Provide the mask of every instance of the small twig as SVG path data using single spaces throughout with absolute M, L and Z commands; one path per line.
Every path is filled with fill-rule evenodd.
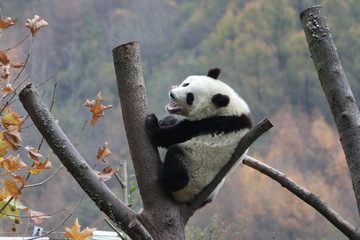
M 124 234 L 120 232 L 120 231 L 110 222 L 111 221 L 106 218 L 104 219 L 109 226 L 115 231 L 122 240 L 126 240 L 122 235 Z
M 29 188 L 36 187 L 42 185 L 47 182 L 57 174 L 63 167 L 63 165 L 61 165 L 53 174 L 43 181 L 35 184 L 25 185 L 24 188 Z
M 242 163 L 266 175 L 281 184 L 285 188 L 301 199 L 315 209 L 337 228 L 347 236 L 351 239 L 360 239 L 360 232 L 354 227 L 344 219 L 336 212 L 328 206 L 325 202 L 321 200 L 319 196 L 311 192 L 298 184 L 279 171 L 251 157 L 246 156 Z
M 1 51 L 5 53 L 6 53 L 22 44 L 31 34 L 30 32 L 29 34 L 25 36 L 25 38 L 20 41 L 20 42 L 9 48 L 2 50 Z
M 15 83 L 22 73 L 27 65 L 29 59 L 32 51 L 32 49 L 34 45 L 34 39 L 35 39 L 33 36 L 31 43 L 29 51 L 25 60 L 24 65 L 21 69 L 17 76 L 14 79 L 13 83 Z
M 74 147 L 77 147 L 79 145 L 80 141 L 80 140 L 83 135 L 84 130 L 88 122 L 88 121 L 87 119 L 84 123 L 82 128 L 78 139 L 74 145 Z
M 115 176 L 118 181 L 123 189 L 124 188 L 126 187 L 126 183 L 123 183 L 123 182 L 120 177 L 119 177 L 117 173 L 116 172 Z

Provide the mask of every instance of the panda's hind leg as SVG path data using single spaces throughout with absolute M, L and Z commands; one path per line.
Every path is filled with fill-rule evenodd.
M 187 185 L 189 180 L 189 176 L 184 162 L 185 157 L 180 147 L 174 145 L 169 147 L 165 157 L 163 165 L 160 170 L 159 177 L 159 181 L 162 186 L 167 190 L 173 192 L 183 189 Z

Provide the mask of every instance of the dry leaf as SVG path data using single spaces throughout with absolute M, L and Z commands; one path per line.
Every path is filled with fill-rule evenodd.
M 27 172 L 29 172 L 33 174 L 37 174 L 45 170 L 53 168 L 52 167 L 51 163 L 47 157 L 44 163 L 42 163 L 39 161 L 35 161 L 35 167 L 30 168 Z
M 14 179 L 21 184 L 25 184 L 26 182 L 25 177 L 16 175 L 12 173 L 13 174 L 11 174 Z
M 120 171 L 118 170 L 111 170 L 113 169 L 109 166 L 105 168 L 101 171 L 103 172 L 96 172 L 97 175 L 104 181 L 110 180 L 112 176 L 118 172 Z
M 28 155 L 32 160 L 33 158 L 34 162 L 39 162 L 40 160 L 38 158 L 43 156 L 38 149 L 36 149 L 30 146 L 26 146 L 25 149 L 28 153 Z
M 20 133 L 20 129 L 18 125 L 10 125 L 7 130 L 3 132 L 3 137 L 8 143 L 12 150 L 16 151 L 17 150 L 22 146 L 19 143 L 22 141 Z
M 92 101 L 86 100 L 86 101 L 83 105 L 90 108 L 90 110 L 93 114 L 92 118 L 91 125 L 94 126 L 98 118 L 102 117 L 105 115 L 104 111 L 112 108 L 112 105 L 110 105 L 106 106 L 100 103 L 104 101 L 101 96 L 101 95 L 100 91 L 97 95 L 97 99 Z
M 9 129 L 9 126 L 14 125 L 20 126 L 24 123 L 21 122 L 22 117 L 16 112 L 15 112 L 8 107 L 6 107 L 5 110 L 7 112 L 3 117 L 1 120 L 2 123 L 6 129 Z M 19 130 L 20 132 L 20 129 Z
M 18 195 L 21 194 L 22 191 L 21 190 L 17 185 L 14 179 L 10 178 L 3 180 L 3 184 L 6 190 L 9 196 L 10 194 L 14 199 L 18 199 L 19 198 Z
M 110 149 L 108 149 L 108 142 L 105 142 L 102 148 L 99 148 L 97 156 L 98 159 L 103 159 L 108 156 L 112 153 L 112 150 Z
M 11 172 L 23 169 L 29 167 L 20 159 L 20 155 L 14 156 L 10 154 L 9 156 L 2 161 L 1 160 L 1 164 L 7 171 Z
M 2 19 L 0 21 L 0 28 L 4 29 L 12 26 L 16 24 L 17 23 L 17 19 L 12 19 L 9 17 L 2 17 Z
M 41 19 L 40 18 L 38 15 L 35 15 L 33 19 L 27 19 L 26 22 L 25 26 L 29 28 L 31 32 L 33 37 L 34 37 L 37 32 L 43 27 L 48 26 L 48 24 L 45 20 Z
M 27 209 L 23 209 L 27 211 L 28 211 L 29 215 L 33 221 L 37 224 L 39 224 L 43 223 L 44 220 L 43 219 L 47 218 L 51 218 L 51 216 L 42 212 L 38 211 L 36 211 L 29 209 L 25 208 Z
M 93 232 L 97 229 L 95 228 L 91 228 L 87 227 L 82 231 L 80 231 L 80 229 L 81 225 L 79 224 L 78 219 L 76 219 L 71 228 L 65 227 L 65 232 L 66 232 L 64 236 L 75 240 L 87 240 L 89 239 L 85 237 L 92 236 L 93 234 Z
M 14 89 L 11 83 L 7 83 L 5 87 L 6 88 L 2 88 L 2 91 L 6 92 L 10 92 L 14 91 Z

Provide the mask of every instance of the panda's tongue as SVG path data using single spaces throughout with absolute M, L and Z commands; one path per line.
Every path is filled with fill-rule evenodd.
M 170 102 L 167 106 L 167 111 L 170 113 L 175 113 L 181 110 L 182 108 L 180 105 L 174 102 Z

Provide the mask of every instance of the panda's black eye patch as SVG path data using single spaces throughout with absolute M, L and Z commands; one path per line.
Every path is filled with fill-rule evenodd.
M 186 97 L 186 102 L 188 105 L 192 105 L 194 100 L 194 95 L 192 93 L 188 93 Z
M 189 85 L 189 83 L 185 83 L 181 86 L 184 87 L 185 87 Z

